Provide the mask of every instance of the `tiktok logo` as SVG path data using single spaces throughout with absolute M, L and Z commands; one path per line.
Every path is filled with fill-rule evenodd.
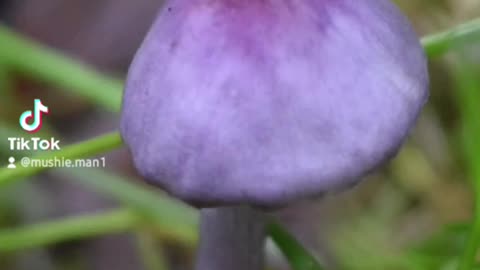
M 21 127 L 26 131 L 30 133 L 35 133 L 37 132 L 41 129 L 42 125 L 42 114 L 47 114 L 49 113 L 49 109 L 47 106 L 43 105 L 40 99 L 35 99 L 34 102 L 34 107 L 33 112 L 30 110 L 24 112 L 20 117 L 19 122 Z

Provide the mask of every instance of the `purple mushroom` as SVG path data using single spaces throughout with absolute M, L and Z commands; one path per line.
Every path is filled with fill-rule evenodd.
M 174 196 L 198 207 L 219 207 L 202 210 L 201 239 L 197 266 L 198 270 L 237 269 L 260 270 L 264 231 L 262 214 L 254 209 L 276 207 L 341 189 L 353 184 L 395 154 L 413 125 L 428 96 L 428 76 L 425 57 L 418 39 L 407 20 L 389 0 L 168 0 L 131 64 L 124 96 L 121 124 L 121 133 L 132 154 L 135 166 L 146 180 L 161 187 Z

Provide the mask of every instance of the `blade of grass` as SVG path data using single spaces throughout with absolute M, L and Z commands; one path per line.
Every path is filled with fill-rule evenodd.
M 321 270 L 323 269 L 314 257 L 288 232 L 280 225 L 273 221 L 267 227 L 269 235 L 279 248 L 287 259 L 291 266 L 295 270 Z
M 443 32 L 433 34 L 422 38 L 422 43 L 427 54 L 431 58 L 439 56 L 444 54 L 449 50 L 463 46 L 468 43 L 479 42 L 480 40 L 480 18 L 477 18 L 468 22 L 458 25 L 454 27 Z
M 170 268 L 167 265 L 167 258 L 162 246 L 157 246 L 155 242 L 155 238 L 150 234 L 146 232 L 138 232 L 137 235 L 137 245 L 139 250 L 146 270 L 166 270 Z
M 63 169 L 58 172 L 67 176 L 77 183 L 121 202 L 135 212 L 136 226 L 142 225 L 144 228 L 148 228 L 163 239 L 188 246 L 194 246 L 197 240 L 197 214 L 195 210 L 139 184 L 135 184 L 119 176 L 96 169 Z M 0 251 L 12 251 L 44 245 L 53 244 L 71 240 L 118 232 L 117 228 L 137 229 L 133 226 L 129 227 L 119 219 L 113 220 L 112 216 L 117 218 L 116 212 L 106 213 L 104 218 L 101 214 L 49 222 L 18 229 L 0 231 Z M 96 226 L 100 226 L 98 230 L 92 230 L 93 226 L 82 226 L 89 221 Z M 117 225 L 112 224 L 108 225 L 109 220 L 115 221 Z M 28 237 L 32 237 L 32 243 L 28 244 Z
M 125 178 L 96 169 L 62 169 L 61 173 L 72 177 L 72 180 L 85 186 L 90 188 L 94 191 L 115 199 L 136 210 L 137 213 L 145 217 L 156 226 L 155 229 L 165 238 L 191 245 L 195 244 L 197 240 L 197 223 L 198 215 L 195 210 L 145 186 L 139 184 L 135 184 Z
M 121 91 L 123 83 L 121 80 L 110 78 L 102 75 L 96 72 L 87 66 L 62 55 L 60 52 L 43 46 L 10 30 L 6 27 L 0 24 L 0 58 L 5 66 L 14 71 L 30 76 L 35 79 L 49 83 L 56 86 L 61 87 L 65 90 L 85 98 L 98 105 L 111 111 L 118 111 L 121 101 Z
M 460 261 L 458 270 L 470 270 L 475 264 L 480 242 L 480 139 L 480 122 L 478 117 L 480 114 L 480 81 L 474 72 L 475 68 L 468 62 L 466 57 L 462 57 L 462 63 L 456 65 L 453 71 L 457 76 L 458 86 L 459 84 L 458 99 L 459 107 L 461 111 L 463 130 L 462 139 L 464 143 L 464 151 L 469 170 L 469 175 L 472 179 L 473 183 L 474 199 L 474 216 L 470 234 L 467 240 L 466 247 Z
M 109 212 L 92 215 L 79 216 L 60 220 L 56 220 L 29 226 L 25 228 L 11 229 L 0 231 L 0 252 L 10 252 L 22 249 L 27 249 L 59 243 L 68 240 L 74 240 L 99 236 L 101 235 L 118 233 L 127 231 L 136 227 L 140 219 L 131 210 L 116 210 Z

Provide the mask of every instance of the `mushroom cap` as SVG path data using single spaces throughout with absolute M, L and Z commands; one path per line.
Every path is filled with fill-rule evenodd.
M 170 0 L 162 10 L 131 65 L 124 95 L 121 123 L 121 133 L 132 154 L 135 166 L 146 180 L 163 188 L 175 196 L 197 206 L 214 206 L 240 204 L 272 207 L 338 190 L 351 185 L 395 154 L 412 127 L 428 96 L 428 76 L 425 57 L 418 38 L 405 18 L 389 0 L 248 0 Z

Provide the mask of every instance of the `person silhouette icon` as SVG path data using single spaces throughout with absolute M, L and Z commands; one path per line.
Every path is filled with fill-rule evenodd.
M 8 159 L 9 163 L 9 164 L 7 168 L 10 169 L 16 169 L 15 160 L 15 158 L 13 157 L 11 157 Z

